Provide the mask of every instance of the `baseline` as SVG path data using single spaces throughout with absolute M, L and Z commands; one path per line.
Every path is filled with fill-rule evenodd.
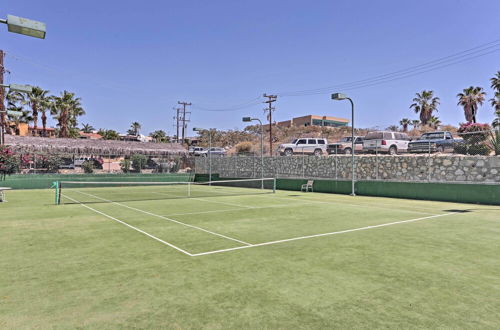
M 216 250 L 211 251 L 192 254 L 193 257 L 214 254 L 255 247 L 264 246 L 283 243 L 287 242 L 307 239 L 319 237 L 328 236 L 347 233 L 389 226 L 406 223 L 415 222 L 435 218 L 442 217 L 454 214 L 457 214 L 457 212 L 450 212 L 450 213 L 435 215 L 413 219 L 399 221 L 376 225 L 368 226 L 357 228 L 333 232 L 318 234 L 297 237 L 261 243 L 254 244 L 249 246 L 243 246 L 232 248 Z

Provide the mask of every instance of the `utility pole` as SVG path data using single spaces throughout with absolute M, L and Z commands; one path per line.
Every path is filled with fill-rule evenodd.
M 174 117 L 173 116 L 174 121 L 174 125 L 173 125 L 176 131 L 176 138 L 175 142 L 178 143 L 179 141 L 179 126 L 180 116 L 179 116 L 181 108 L 172 107 L 174 108 L 172 109 L 176 111 L 176 113 Z
M 277 95 L 268 95 L 264 93 L 263 96 L 264 98 L 268 98 L 268 100 L 263 102 L 268 104 L 268 107 L 264 109 L 265 114 L 267 111 L 267 115 L 269 122 L 269 141 L 270 149 L 269 151 L 271 157 L 273 153 L 273 146 L 272 148 L 273 143 L 272 134 L 272 112 L 276 109 L 271 104 L 277 100 Z
M 5 95 L 5 91 L 4 87 L 0 87 L 0 145 L 4 145 L 5 133 L 5 129 L 7 117 L 6 115 L 4 103 Z M 5 71 L 4 66 L 4 54 L 3 50 L 0 50 L 0 85 L 4 83 L 4 75 Z
M 178 101 L 178 104 L 182 105 L 184 107 L 180 110 L 182 110 L 182 118 L 181 116 L 182 124 L 182 137 L 181 144 L 183 144 L 185 140 L 185 130 L 187 127 L 186 122 L 189 122 L 189 119 L 186 119 L 186 113 L 189 114 L 190 114 L 190 112 L 186 112 L 186 106 L 190 106 L 191 104 L 192 103 Z

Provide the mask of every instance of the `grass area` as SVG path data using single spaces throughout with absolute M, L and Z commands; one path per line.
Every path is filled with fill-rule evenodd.
M 126 198 L 118 187 L 64 189 L 64 202 L 85 201 L 84 206 L 77 203 L 54 206 L 54 192 L 47 190 L 8 191 L 8 203 L 0 203 L 0 327 L 4 329 L 34 328 L 272 328 L 498 328 L 500 321 L 500 207 L 464 204 L 280 191 L 274 194 L 211 196 L 211 191 L 195 193 L 193 198 L 168 198 L 164 199 Z M 149 188 L 136 188 L 137 196 L 144 196 L 148 192 L 171 197 L 181 196 L 184 192 Z M 157 240 L 123 224 L 125 223 L 154 236 Z M 326 236 L 308 237 L 327 232 Z

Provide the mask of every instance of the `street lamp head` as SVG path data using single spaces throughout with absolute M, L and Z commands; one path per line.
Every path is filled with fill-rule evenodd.
M 10 84 L 9 87 L 10 90 L 15 92 L 26 93 L 31 93 L 32 91 L 32 86 L 28 85 L 12 84 Z
M 346 95 L 342 93 L 333 93 L 331 96 L 332 99 L 335 100 L 343 100 L 348 98 L 347 95 Z
M 199 132 L 203 131 L 203 129 L 195 127 L 194 126 L 193 131 Z
M 250 122 L 251 121 L 251 117 L 243 117 L 242 120 L 244 122 Z
M 46 31 L 46 27 L 45 23 L 28 19 L 15 16 L 11 15 L 7 15 L 7 20 L 1 20 L 8 25 L 8 31 L 42 39 L 45 39 Z

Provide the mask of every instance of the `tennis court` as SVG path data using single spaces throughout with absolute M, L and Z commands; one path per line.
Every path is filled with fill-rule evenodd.
M 197 257 L 252 248 L 265 248 L 272 245 L 285 245 L 295 241 L 304 241 L 312 239 L 321 239 L 327 236 L 346 234 L 352 235 L 361 230 L 383 230 L 383 227 L 398 225 L 402 226 L 421 221 L 446 221 L 457 215 L 461 210 L 431 210 L 427 208 L 411 207 L 397 207 L 387 204 L 357 204 L 356 199 L 340 201 L 328 200 L 322 201 L 311 198 L 314 194 L 281 191 L 275 192 L 275 178 L 205 182 L 201 183 L 181 182 L 114 183 L 100 182 L 62 182 L 60 190 L 61 204 L 77 204 L 110 220 L 123 224 L 123 230 L 134 230 L 145 239 L 153 239 L 188 256 Z
M 214 182 L 210 184 L 120 183 L 80 183 L 60 182 L 61 205 L 54 204 L 55 189 L 12 190 L 7 192 L 8 202 L 0 204 L 0 245 L 0 282 L 9 284 L 0 286 L 0 327 L 7 328 L 121 328 L 132 326 L 139 328 L 295 328 L 299 325 L 306 328 L 497 328 L 500 305 L 498 282 L 500 267 L 498 255 L 500 224 L 500 207 L 494 206 L 425 201 L 278 190 L 273 191 L 274 183 L 272 179 L 267 181 Z

